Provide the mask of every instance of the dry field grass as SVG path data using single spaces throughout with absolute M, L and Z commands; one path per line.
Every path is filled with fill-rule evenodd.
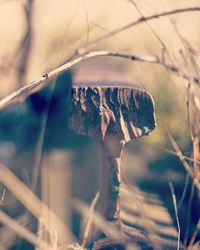
M 199 89 L 200 79 L 200 2 L 196 0 L 169 0 L 165 1 L 135 0 L 73 0 L 46 1 L 36 0 L 0 0 L 0 9 L 0 134 L 0 250 L 46 250 L 91 248 L 97 229 L 103 231 L 116 242 L 117 238 L 125 249 L 199 249 L 200 245 L 200 123 L 200 93 Z M 148 91 L 154 97 L 157 128 L 149 137 L 129 142 L 123 150 L 121 163 L 122 167 L 121 214 L 125 232 L 131 236 L 132 242 L 128 242 L 94 211 L 98 201 L 100 156 L 98 142 L 85 138 L 80 138 L 67 132 L 65 127 L 66 95 L 67 88 L 64 84 L 58 90 L 55 84 L 56 76 L 69 68 L 66 82 L 111 82 L 124 84 L 128 83 Z M 15 102 L 11 105 L 4 99 L 17 90 L 24 87 L 24 92 L 15 92 L 14 96 L 28 97 L 23 103 Z M 32 83 L 39 83 L 39 87 L 30 88 Z M 94 248 L 98 249 L 98 241 Z M 64 64 L 62 69 L 57 67 Z M 34 93 L 34 97 L 29 96 Z

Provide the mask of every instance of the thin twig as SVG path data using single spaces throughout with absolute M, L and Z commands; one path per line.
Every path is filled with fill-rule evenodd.
M 199 69 L 194 58 L 191 54 L 191 50 L 189 44 L 183 36 L 179 31 L 175 22 L 171 17 L 169 17 L 170 21 L 171 22 L 173 27 L 179 38 L 182 44 L 185 49 L 186 53 L 188 54 L 188 58 L 190 59 L 191 64 L 193 67 L 195 74 L 196 72 L 197 77 L 199 77 Z M 186 67 L 187 68 L 188 68 L 187 64 Z
M 191 137 L 191 139 L 194 145 L 194 137 L 193 132 L 191 127 L 191 123 L 190 106 L 190 96 L 191 98 L 193 106 L 198 108 L 197 102 L 195 100 L 194 86 L 192 86 L 191 78 L 190 74 L 189 67 L 187 59 L 182 52 L 182 56 L 185 63 L 186 70 L 188 77 L 188 83 L 186 84 L 187 90 L 187 107 L 188 125 Z M 171 16 L 168 16 L 171 23 L 174 29 L 184 48 L 187 54 L 192 66 L 193 66 L 194 72 L 196 72 L 197 78 L 199 78 L 199 74 L 198 67 L 194 59 L 191 55 L 191 51 L 190 47 L 188 43 L 183 36 L 179 31 L 174 19 L 171 18 Z
M 155 145 L 153 145 L 153 149 L 154 148 L 157 150 L 162 151 L 164 152 L 178 157 L 176 152 L 172 150 L 165 148 Z M 200 164 L 200 161 L 196 160 L 195 160 L 192 158 L 188 156 L 182 154 L 182 155 L 184 159 L 194 163 L 194 162 L 198 164 Z M 152 145 L 150 143 L 142 141 L 139 141 L 137 142 L 146 146 L 148 146 L 152 148 Z
M 192 142 L 194 138 L 193 132 L 191 126 L 191 122 L 190 105 L 191 89 L 192 88 L 190 79 L 190 74 L 188 62 L 188 61 L 181 49 L 181 53 L 183 60 L 184 61 L 187 74 L 188 78 L 188 82 L 186 86 L 187 90 L 187 101 L 186 103 L 187 111 L 188 127 L 190 132 L 191 140 Z M 171 23 L 176 33 L 182 44 L 185 49 L 185 50 L 188 55 L 188 47 L 185 42 L 185 40 L 179 31 L 174 20 L 170 17 L 169 18 Z
M 200 11 L 200 7 L 196 7 L 198 6 L 194 7 L 181 8 L 173 10 L 172 10 L 159 13 L 145 17 L 142 17 L 137 20 L 130 23 L 126 25 L 116 29 L 110 32 L 110 33 L 100 37 L 91 42 L 89 45 L 84 47 L 84 51 L 87 51 L 93 46 L 97 43 L 102 41 L 103 40 L 115 35 L 119 33 L 135 26 L 146 22 L 147 21 L 148 21 L 160 18 L 165 16 L 179 14 L 189 12 L 195 12 Z
M 187 79 L 187 76 L 185 74 L 181 74 L 179 69 L 176 67 L 167 64 L 163 64 L 163 62 L 156 56 L 140 56 L 123 52 L 113 51 L 102 50 L 100 51 L 95 51 L 84 54 L 75 59 L 68 62 L 44 75 L 43 77 L 25 86 L 14 92 L 0 101 L 0 110 L 12 104 L 20 103 L 24 101 L 27 97 L 34 93 L 38 91 L 47 85 L 60 74 L 65 71 L 69 69 L 73 66 L 87 59 L 102 56 L 108 56 L 119 57 L 127 59 L 134 61 L 144 62 L 157 64 L 162 66 L 169 71 L 173 73 L 178 73 L 185 79 Z M 196 106 L 200 109 L 200 103 L 199 99 L 195 96 L 194 97 L 194 101 L 196 102 Z M 194 78 L 192 80 L 197 83 L 199 83 L 200 79 Z
M 145 19 L 145 22 L 147 26 L 150 30 L 154 36 L 160 44 L 162 49 L 162 61 L 164 64 L 165 60 L 165 53 L 166 53 L 170 61 L 173 65 L 174 67 L 175 65 L 170 55 L 168 50 L 167 49 L 165 44 L 157 33 L 152 27 L 149 22 L 148 19 Z M 145 18 L 142 12 L 138 6 L 135 1 L 131 0 L 128 1 L 131 2 L 137 11 L 140 15 L 141 17 L 139 18 Z

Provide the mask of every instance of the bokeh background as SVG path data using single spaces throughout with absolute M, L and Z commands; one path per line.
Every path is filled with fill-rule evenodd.
M 127 144 L 124 149 L 122 157 L 123 175 L 123 183 L 131 186 L 127 195 L 127 186 L 123 189 L 124 195 L 123 206 L 124 220 L 128 225 L 156 236 L 177 240 L 177 228 L 174 212 L 174 206 L 168 182 L 173 184 L 177 201 L 180 205 L 181 240 L 184 245 L 198 241 L 199 193 L 193 186 L 169 138 L 168 133 L 172 135 L 182 153 L 191 159 L 187 162 L 193 170 L 194 152 L 198 151 L 198 140 L 194 151 L 194 123 L 199 125 L 198 116 L 193 99 L 199 96 L 199 85 L 184 79 L 177 74 L 168 72 L 163 66 L 150 63 L 132 61 L 115 57 L 98 57 L 80 63 L 72 68 L 62 79 L 29 98 L 22 104 L 13 105 L 0 112 L 0 161 L 53 210 L 78 238 L 83 237 L 84 228 L 80 212 L 74 211 L 69 204 L 72 198 L 77 198 L 90 204 L 98 190 L 100 161 L 99 146 L 95 141 L 79 137 L 66 131 L 65 121 L 67 85 L 58 82 L 65 81 L 71 83 L 79 81 L 111 81 L 123 83 L 129 82 L 149 91 L 154 98 L 157 123 L 157 128 L 150 136 Z M 105 1 L 89 0 L 30 1 L 14 0 L 1 0 L 0 6 L 0 98 L 2 99 L 16 90 L 38 79 L 46 73 L 62 64 L 83 51 L 106 50 L 119 51 L 142 56 L 157 56 L 171 65 L 178 67 L 182 73 L 189 77 L 199 77 L 200 49 L 199 12 L 189 12 L 167 16 L 144 22 L 112 35 L 112 31 L 124 26 L 143 16 L 148 16 L 174 9 L 200 6 L 197 0 L 165 0 L 153 1 L 109 0 Z M 23 219 L 23 226 L 36 233 L 45 231 L 40 237 L 49 242 L 49 232 L 40 221 L 40 226 L 46 229 L 38 229 L 39 216 L 24 218 L 27 213 L 26 200 L 15 199 L 16 194 L 4 184 L 0 188 L 3 204 L 0 209 L 16 220 Z M 33 249 L 32 245 L 24 242 L 2 223 L 0 230 L 0 249 Z M 59 236 L 63 245 L 66 239 L 62 231 Z M 94 42 L 99 38 L 109 34 L 107 38 Z M 197 139 L 200 134 L 197 128 Z M 193 95 L 188 94 L 192 89 Z

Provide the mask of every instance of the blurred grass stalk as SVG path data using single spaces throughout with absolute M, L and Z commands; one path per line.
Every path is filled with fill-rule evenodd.
M 71 194 L 71 155 L 70 151 L 54 149 L 43 157 L 41 168 L 41 199 L 48 207 L 52 211 L 67 225 L 71 225 L 71 211 L 69 202 Z M 51 231 L 47 230 L 44 220 L 46 211 L 42 209 L 41 213 L 41 217 L 39 221 L 39 228 L 38 230 L 42 239 L 47 241 L 53 243 L 58 236 L 56 231 Z M 63 239 L 65 241 L 65 237 L 69 239 L 73 236 L 67 237 L 64 230 Z M 51 217 L 48 218 L 49 223 L 51 223 Z
M 138 249 L 138 247 L 132 242 L 128 241 L 124 234 L 123 234 L 117 229 L 115 224 L 111 222 L 112 223 L 110 223 L 103 218 L 100 214 L 93 210 L 93 203 L 90 207 L 84 202 L 80 200 L 76 199 L 73 199 L 72 204 L 75 210 L 77 210 L 83 218 L 88 218 L 89 215 L 90 219 L 90 222 L 89 220 L 90 226 L 90 228 L 92 224 L 94 225 L 96 229 L 106 234 L 106 238 L 101 239 L 102 243 L 102 248 L 105 240 L 105 245 L 107 244 L 107 240 L 113 242 L 111 241 L 119 243 L 124 246 L 128 249 L 133 250 Z M 95 203 L 97 197 L 95 197 L 93 202 Z M 98 244 L 98 241 L 94 242 Z M 96 249 L 95 246 L 94 249 Z
M 37 237 L 32 233 L 24 227 L 22 226 L 16 221 L 10 217 L 5 213 L 2 211 L 0 211 L 0 222 L 9 228 L 18 236 L 26 240 L 31 243 L 37 247 L 38 247 L 38 250 L 54 250 L 56 249 L 49 245 L 48 244 Z M 0 245 L 2 248 L 1 244 L 0 242 Z
M 89 241 L 90 235 L 91 237 L 91 232 L 93 224 L 94 217 L 93 219 L 95 209 L 99 198 L 99 193 L 98 191 L 94 198 L 91 204 L 89 209 L 88 214 L 85 218 L 84 220 L 83 227 L 81 231 L 83 235 L 82 238 L 83 238 L 82 243 L 82 248 L 85 248 L 87 244 Z
M 111 239 L 115 240 L 123 245 L 126 245 L 126 239 L 115 229 L 113 225 L 109 224 L 101 215 L 96 212 L 91 210 L 89 206 L 84 202 L 77 199 L 74 199 L 72 203 L 73 206 L 75 210 L 76 210 L 80 213 L 83 218 L 87 218 L 89 214 L 90 215 L 92 219 L 93 224 L 97 227 L 96 228 L 106 233 L 106 235 L 110 237 Z M 94 216 L 91 216 L 92 214 Z
M 7 168 L 2 164 L 0 162 L 0 183 L 4 185 L 28 210 L 28 211 L 32 213 L 39 222 L 41 219 L 46 229 L 50 232 L 56 232 L 58 236 L 58 243 L 61 244 L 65 243 L 67 245 L 72 242 L 74 241 L 74 237 L 71 232 L 63 222 L 55 213 L 51 210 L 23 183 Z

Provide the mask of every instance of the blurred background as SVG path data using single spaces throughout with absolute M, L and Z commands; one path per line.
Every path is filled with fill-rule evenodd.
M 84 219 L 79 211 L 72 208 L 71 199 L 79 199 L 90 205 L 99 188 L 100 156 L 98 143 L 88 138 L 77 136 L 67 129 L 67 87 L 76 82 L 107 82 L 130 83 L 151 93 L 155 102 L 155 109 L 157 124 L 156 130 L 148 137 L 129 142 L 124 148 L 121 162 L 123 170 L 122 209 L 122 216 L 124 223 L 151 236 L 153 243 L 158 242 L 154 236 L 167 240 L 177 241 L 177 224 L 172 194 L 169 187 L 169 182 L 173 184 L 177 204 L 182 244 L 193 249 L 199 248 L 200 208 L 199 192 L 184 167 L 188 166 L 199 182 L 199 108 L 197 104 L 200 97 L 199 85 L 191 80 L 184 79 L 178 74 L 167 71 L 162 65 L 128 60 L 116 57 L 98 57 L 80 63 L 48 86 L 31 96 L 22 104 L 15 104 L 0 111 L 0 162 L 5 165 L 1 172 L 0 201 L 0 210 L 42 240 L 52 243 L 58 239 L 59 245 L 68 245 L 72 240 L 82 242 L 84 237 Z M 156 56 L 165 62 L 180 69 L 180 72 L 189 78 L 195 77 L 199 79 L 200 47 L 200 12 L 189 12 L 157 18 L 120 31 L 120 28 L 142 17 L 177 9 L 200 6 L 198 0 L 163 0 L 155 1 L 109 0 L 105 1 L 89 0 L 62 0 L 56 1 L 26 0 L 0 0 L 0 98 L 2 99 L 18 89 L 38 79 L 46 73 L 84 52 L 99 50 L 119 51 L 142 56 Z M 9 250 L 35 249 L 31 240 L 21 241 L 23 237 L 9 229 L 9 225 L 1 217 L 0 240 L 0 249 Z M 39 202 L 43 201 L 59 218 L 53 216 L 45 217 L 48 212 Z M 40 200 L 33 199 L 21 184 L 29 188 Z M 56 232 L 56 237 L 52 235 L 50 223 Z M 180 151 L 186 158 L 180 158 Z M 37 250 L 42 249 L 35 244 Z

